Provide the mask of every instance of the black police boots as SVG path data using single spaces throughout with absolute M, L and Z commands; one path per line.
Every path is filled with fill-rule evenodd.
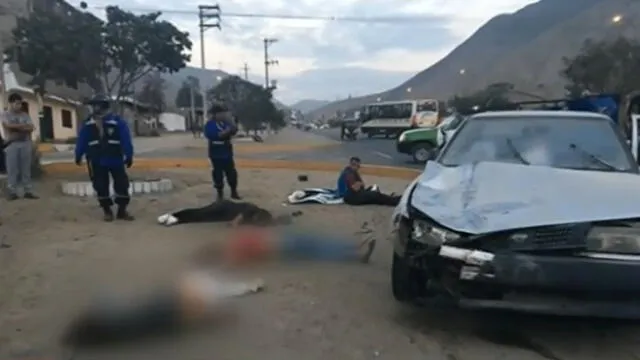
M 135 218 L 131 215 L 130 215 L 126 209 L 126 206 L 119 206 L 118 209 L 116 216 L 117 219 L 122 220 L 129 221 L 133 221 Z
M 111 222 L 114 220 L 114 216 L 110 206 L 106 206 L 101 208 L 103 209 L 103 220 L 107 222 Z
M 238 189 L 233 188 L 231 191 L 231 198 L 235 200 L 241 200 L 241 198 L 238 193 L 237 190 Z

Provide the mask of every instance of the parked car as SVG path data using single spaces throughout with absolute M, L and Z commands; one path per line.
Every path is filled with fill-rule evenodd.
M 400 153 L 411 155 L 415 163 L 424 163 L 435 155 L 438 149 L 442 147 L 448 138 L 452 136 L 460 125 L 464 117 L 460 115 L 452 115 L 445 118 L 437 127 L 420 128 L 404 131 L 398 138 L 396 142 L 396 150 Z
M 563 111 L 505 111 L 478 114 L 466 119 L 434 160 L 427 163 L 423 172 L 406 190 L 392 217 L 394 231 L 391 285 L 394 298 L 404 302 L 441 296 L 462 307 L 500 309 L 565 315 L 640 318 L 640 201 L 640 179 L 638 166 L 620 130 L 608 116 L 598 113 Z M 637 131 L 632 134 L 632 143 L 638 144 Z M 632 129 L 637 129 L 638 116 L 634 116 Z

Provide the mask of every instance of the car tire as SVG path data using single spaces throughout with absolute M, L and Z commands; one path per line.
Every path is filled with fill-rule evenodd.
M 427 294 L 424 290 L 426 285 L 424 274 L 415 269 L 412 269 L 404 258 L 393 252 L 391 275 L 391 282 L 392 294 L 395 299 L 400 302 L 411 302 L 420 298 Z
M 411 152 L 413 159 L 415 163 L 426 163 L 431 157 L 436 148 L 434 145 L 428 142 L 423 142 L 421 143 L 415 144 L 412 148 Z

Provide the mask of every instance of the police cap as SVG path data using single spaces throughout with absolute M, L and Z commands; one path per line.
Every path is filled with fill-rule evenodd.
M 227 112 L 230 110 L 224 104 L 218 103 L 217 104 L 213 104 L 209 110 L 209 114 L 214 115 L 220 113 Z
M 104 105 L 108 106 L 110 104 L 111 100 L 109 97 L 103 94 L 97 94 L 87 101 L 88 106 L 89 105 Z

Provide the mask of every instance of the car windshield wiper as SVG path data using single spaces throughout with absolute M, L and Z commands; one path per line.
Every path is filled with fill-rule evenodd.
M 592 162 L 600 165 L 606 169 L 612 171 L 622 171 L 622 170 L 597 156 L 585 150 L 573 143 L 568 146 L 572 150 L 577 151 L 583 156 L 588 159 Z
M 525 159 L 522 155 L 521 153 L 513 143 L 513 142 L 510 138 L 506 138 L 506 143 L 513 156 L 519 161 L 523 164 L 528 165 L 530 165 L 530 162 Z

